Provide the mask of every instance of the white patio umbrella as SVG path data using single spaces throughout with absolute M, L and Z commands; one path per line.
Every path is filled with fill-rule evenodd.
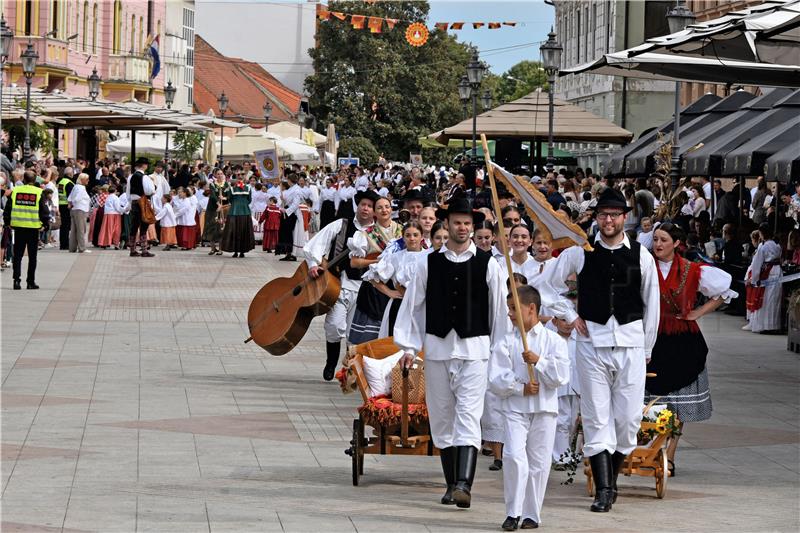
M 136 131 L 136 151 L 137 155 L 145 154 L 163 157 L 166 143 L 166 133 L 162 132 L 156 132 Z M 106 152 L 113 154 L 129 154 L 131 150 L 131 138 L 129 134 L 128 135 L 106 144 Z M 169 149 L 171 152 L 175 149 L 174 140 L 174 136 L 170 134 L 169 141 Z

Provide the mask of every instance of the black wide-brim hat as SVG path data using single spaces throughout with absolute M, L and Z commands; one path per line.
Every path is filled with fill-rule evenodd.
M 479 211 L 473 210 L 468 200 L 460 198 L 452 201 L 446 209 L 440 208 L 436 210 L 436 217 L 439 219 L 444 220 L 448 218 L 450 214 L 465 214 L 472 215 L 474 224 L 479 224 L 485 220 L 485 215 Z
M 609 208 L 622 209 L 625 214 L 633 209 L 627 203 L 622 193 L 619 191 L 611 187 L 606 187 L 600 195 L 596 204 L 593 210 L 596 212 L 603 208 Z
M 406 192 L 404 196 L 399 199 L 403 203 L 410 201 L 419 201 L 424 203 L 425 199 L 420 190 L 416 189 L 411 189 Z
M 367 199 L 373 202 L 373 204 L 380 199 L 380 196 L 372 190 L 368 190 L 366 191 L 361 191 L 357 192 L 354 196 L 354 200 L 356 207 L 363 199 Z

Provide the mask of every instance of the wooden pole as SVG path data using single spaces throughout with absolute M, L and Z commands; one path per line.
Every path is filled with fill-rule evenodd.
M 528 347 L 526 333 L 524 326 L 517 289 L 513 280 L 513 271 L 511 263 L 511 258 L 508 249 L 505 237 L 504 226 L 499 206 L 499 201 L 493 167 L 491 165 L 487 140 L 485 134 L 481 134 L 481 139 L 483 146 L 485 158 L 492 196 L 494 210 L 499 228 L 498 235 L 500 235 L 499 244 L 504 256 L 510 282 L 510 289 L 514 305 L 517 325 L 520 332 L 524 351 L 528 351 Z M 533 366 L 531 363 L 527 364 L 529 377 L 531 383 L 537 383 Z

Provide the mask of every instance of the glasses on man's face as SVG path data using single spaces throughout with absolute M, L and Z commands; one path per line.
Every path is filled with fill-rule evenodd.
M 597 214 L 597 219 L 600 220 L 612 219 L 616 219 L 620 217 L 625 213 L 622 212 L 601 212 Z

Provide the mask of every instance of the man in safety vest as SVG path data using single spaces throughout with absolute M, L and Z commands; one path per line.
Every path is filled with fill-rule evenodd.
M 73 175 L 74 172 L 72 167 L 68 166 L 64 169 L 64 176 L 57 182 L 59 210 L 61 222 L 59 233 L 60 250 L 69 250 L 69 235 L 71 224 L 71 214 L 68 202 L 68 198 L 74 186 Z
M 11 197 L 3 214 L 5 224 L 13 228 L 14 234 L 13 257 L 13 287 L 15 291 L 21 289 L 21 263 L 26 247 L 28 252 L 27 289 L 38 289 L 39 287 L 35 282 L 35 276 L 40 229 L 49 222 L 49 211 L 42 201 L 42 189 L 35 185 L 36 175 L 30 171 L 25 171 L 22 185 L 16 187 L 12 190 Z

